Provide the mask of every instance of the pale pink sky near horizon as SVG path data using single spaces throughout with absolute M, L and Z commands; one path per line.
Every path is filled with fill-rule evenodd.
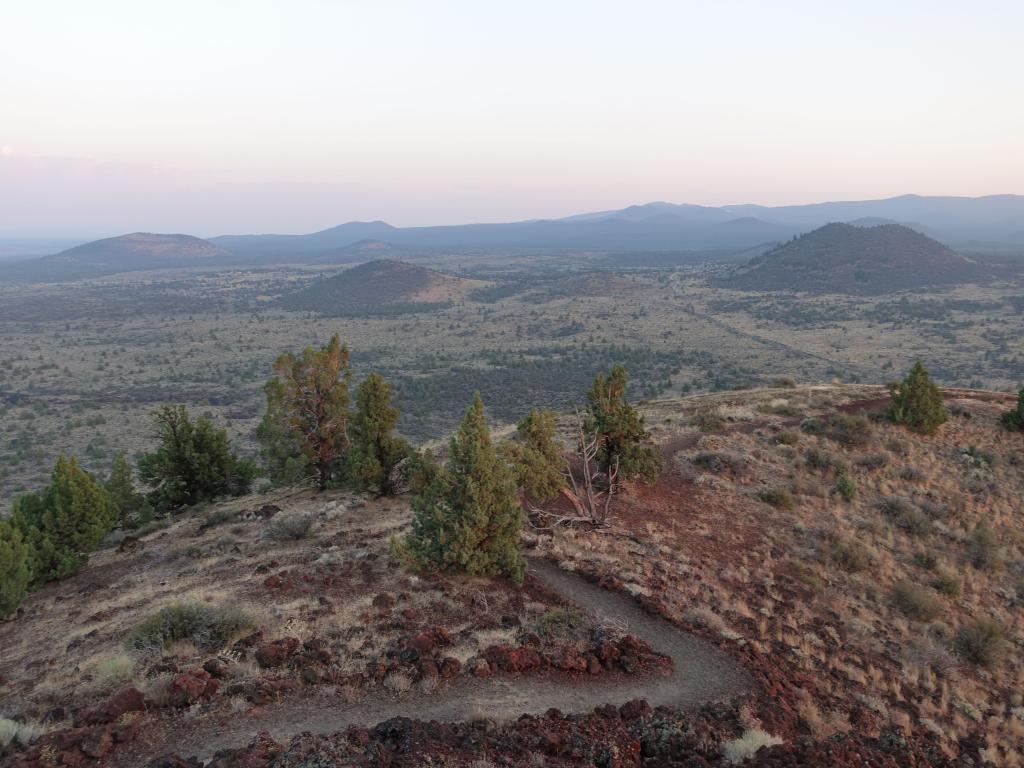
M 400 226 L 552 217 L 658 200 L 716 205 L 751 202 L 770 205 L 884 197 L 907 193 L 973 195 L 1024 192 L 1024 54 L 1015 37 L 1024 26 L 1024 4 L 1017 2 L 777 2 L 536 2 L 502 5 L 468 2 L 193 0 L 162 4 L 109 0 L 7 0 L 0 10 L 0 236 L 100 236 L 140 230 L 212 235 L 237 232 L 304 232 L 358 219 L 383 219 Z

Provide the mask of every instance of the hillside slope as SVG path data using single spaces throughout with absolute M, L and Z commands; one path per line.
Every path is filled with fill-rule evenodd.
M 99 276 L 129 271 L 222 264 L 230 262 L 233 257 L 228 251 L 200 238 L 183 234 L 132 233 L 126 235 L 94 241 L 52 255 L 17 263 L 7 268 L 4 274 L 13 279 L 60 280 Z
M 409 263 L 387 259 L 378 259 L 354 267 L 334 276 L 318 279 L 305 288 L 278 300 L 281 307 L 294 311 L 311 311 L 326 316 L 393 314 L 427 309 L 446 304 L 485 284 L 481 281 L 466 279 Z
M 833 223 L 795 238 L 751 260 L 727 281 L 728 286 L 744 290 L 787 290 L 825 293 L 879 294 L 938 285 L 962 284 L 983 278 L 986 274 L 976 263 L 932 239 L 905 226 L 894 224 L 867 226 Z

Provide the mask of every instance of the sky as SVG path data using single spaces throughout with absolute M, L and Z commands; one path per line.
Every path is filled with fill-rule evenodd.
M 751 202 L 767 205 L 884 197 L 906 193 L 974 195 L 1024 192 L 1024 2 L 1002 1 L 674 2 L 391 0 L 125 0 L 4 0 L 0 5 L 0 236 L 106 236 L 132 231 L 185 232 L 202 236 L 248 232 L 307 232 L 348 221 L 382 219 L 399 226 L 554 217 L 657 200 L 715 205 Z

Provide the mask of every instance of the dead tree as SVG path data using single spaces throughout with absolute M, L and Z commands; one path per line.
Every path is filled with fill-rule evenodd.
M 604 529 L 611 526 L 610 504 L 617 484 L 618 466 L 617 460 L 607 473 L 601 472 L 596 461 L 600 446 L 600 436 L 588 436 L 584 428 L 582 416 L 577 411 L 577 452 L 568 460 L 565 472 L 569 487 L 563 488 L 561 494 L 573 505 L 576 515 L 560 515 L 551 513 L 531 504 L 531 513 L 553 520 L 548 528 L 563 524 L 585 523 L 596 529 Z

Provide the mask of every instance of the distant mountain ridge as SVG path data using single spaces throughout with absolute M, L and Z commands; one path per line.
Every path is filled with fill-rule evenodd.
M 792 206 L 735 205 L 718 207 L 657 202 L 614 210 L 580 214 L 557 219 L 541 219 L 513 222 L 397 228 L 383 221 L 350 222 L 309 234 L 290 235 L 270 234 L 228 235 L 202 240 L 185 235 L 153 235 L 140 233 L 93 242 L 61 253 L 4 267 L 0 275 L 16 279 L 62 279 L 157 267 L 190 266 L 198 263 L 248 265 L 275 263 L 351 263 L 365 260 L 367 250 L 402 258 L 428 252 L 470 250 L 627 253 L 632 252 L 736 252 L 773 245 L 832 222 L 847 222 L 861 227 L 893 222 L 907 225 L 952 248 L 962 245 L 973 250 L 1024 250 L 1024 195 L 997 195 L 975 198 L 904 196 L 881 200 L 830 202 Z
M 978 264 L 925 235 L 897 223 L 872 226 L 832 223 L 796 238 L 754 258 L 725 282 L 729 287 L 755 291 L 787 290 L 818 293 L 879 294 L 931 286 L 958 284 L 983 279 L 989 275 Z
M 783 240 L 833 222 L 854 222 L 863 226 L 889 222 L 907 224 L 952 247 L 968 242 L 975 246 L 1018 245 L 1024 249 L 1024 195 L 997 195 L 973 198 L 906 195 L 882 200 L 831 202 L 790 206 L 731 205 L 719 207 L 656 202 L 614 210 L 579 214 L 557 219 L 541 219 L 516 222 L 397 228 L 381 221 L 349 223 L 308 235 L 248 235 L 211 238 L 211 242 L 239 255 L 262 256 L 314 255 L 365 239 L 380 240 L 398 248 L 430 250 L 447 249 L 532 249 L 614 251 L 727 249 L 740 250 Z

